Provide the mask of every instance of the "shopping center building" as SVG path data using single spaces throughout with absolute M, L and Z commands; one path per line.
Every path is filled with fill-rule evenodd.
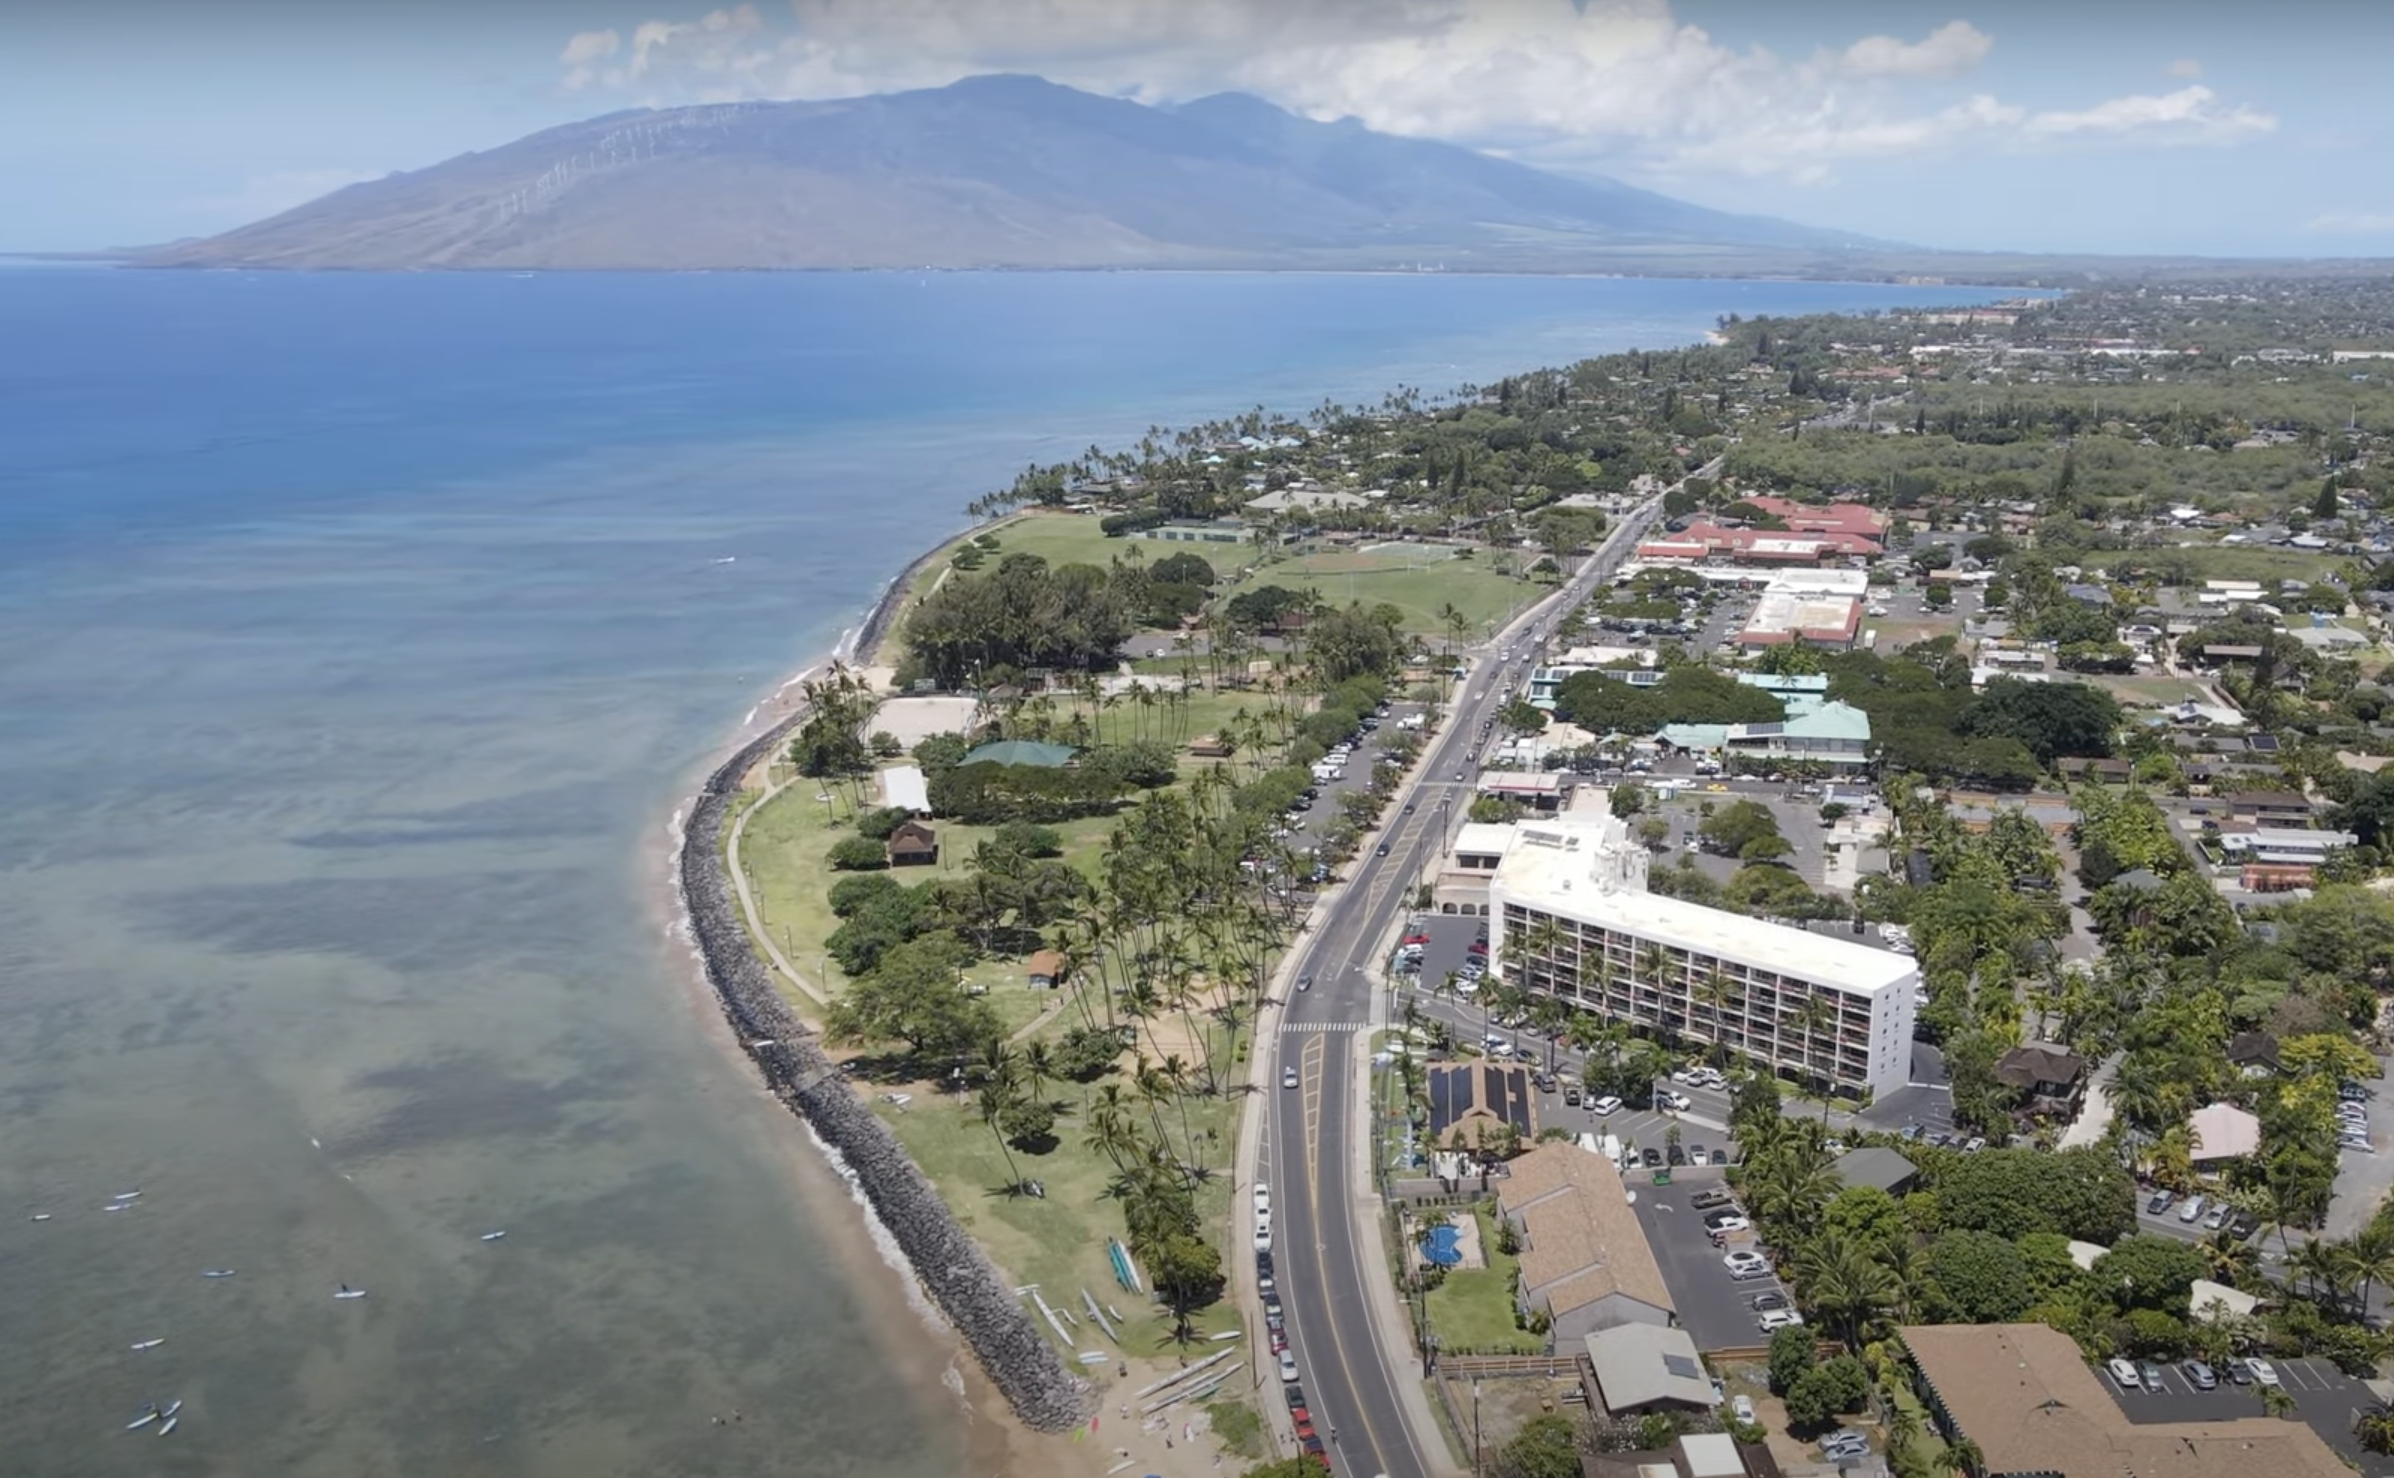
M 1505 979 L 1614 1020 L 1693 1043 L 1717 1043 L 1777 1071 L 1855 1092 L 1889 1093 L 1908 1085 L 1919 974 L 1912 958 L 1845 938 L 1759 920 L 1646 891 L 1648 853 L 1613 816 L 1577 814 L 1521 824 L 1489 882 L 1490 952 Z

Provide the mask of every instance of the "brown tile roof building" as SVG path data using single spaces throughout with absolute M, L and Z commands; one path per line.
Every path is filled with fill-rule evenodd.
M 1524 1242 L 1519 1268 L 1521 1301 L 1528 1307 L 1545 1307 L 1560 1325 L 1569 1314 L 1614 1297 L 1631 1300 L 1668 1320 L 1675 1306 L 1614 1164 L 1605 1157 L 1564 1141 L 1548 1143 L 1510 1162 L 1508 1178 L 1497 1187 L 1500 1211 L 1522 1231 Z
M 1942 1431 L 1974 1440 L 1984 1457 L 1982 1478 L 2260 1478 L 2349 1478 L 2349 1469 L 2314 1431 L 2300 1422 L 2256 1417 L 2194 1422 L 2132 1423 L 2066 1335 L 2042 1324 L 1907 1326 L 1900 1331 L 1918 1369 L 1925 1398 Z

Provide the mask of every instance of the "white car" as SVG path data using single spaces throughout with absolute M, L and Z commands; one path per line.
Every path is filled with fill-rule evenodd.
M 1593 1101 L 1589 1106 L 1590 1112 L 1600 1117 L 1608 1116 L 1619 1110 L 1623 1105 L 1623 1100 L 1617 1096 L 1607 1095 Z
M 1800 1314 L 1792 1310 L 1781 1309 L 1767 1312 L 1759 1316 L 1758 1325 L 1763 1333 L 1773 1333 L 1782 1328 L 1801 1326 L 1805 1322 Z
M 2125 1358 L 2113 1358 L 2107 1362 L 2107 1370 L 2113 1380 L 2124 1390 L 2132 1390 L 2141 1388 L 2141 1381 L 2134 1364 Z
M 1262 1214 L 1256 1218 L 1253 1242 L 1254 1249 L 1259 1252 L 1269 1252 L 1273 1246 L 1269 1214 Z
M 1768 1261 L 1759 1253 L 1749 1250 L 1737 1250 L 1725 1254 L 1723 1262 L 1733 1276 L 1741 1277 L 1752 1276 L 1768 1271 Z
M 1731 1399 L 1731 1413 L 1737 1421 L 1750 1425 L 1757 1424 L 1756 1409 L 1750 1396 L 1742 1393 Z
M 1281 1380 L 1287 1384 L 1294 1384 L 1298 1379 L 1298 1369 L 1292 1353 L 1285 1349 L 1278 1354 L 1278 1367 Z
M 2263 1386 L 2276 1386 L 2280 1384 L 2280 1378 L 2274 1367 L 2268 1360 L 2256 1357 L 2246 1359 L 2245 1363 L 2256 1383 Z
M 1656 1101 L 1674 1111 L 1685 1111 L 1692 1107 L 1692 1100 L 1682 1094 L 1672 1091 L 1666 1090 L 1656 1094 Z
M 1297 1070 L 1294 1066 L 1284 1066 L 1280 1085 L 1285 1089 L 1296 1089 L 1299 1085 L 1299 1078 Z
M 1268 1217 L 1270 1210 L 1270 1193 L 1267 1184 L 1259 1180 L 1253 1184 L 1253 1196 L 1256 1214 L 1260 1217 Z

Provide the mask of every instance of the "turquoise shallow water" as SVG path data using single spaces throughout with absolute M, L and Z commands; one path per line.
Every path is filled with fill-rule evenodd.
M 1211 414 L 1459 382 L 1620 346 L 1687 342 L 1720 315 L 1987 297 L 1959 290 L 1608 280 L 1114 276 L 295 277 L 0 271 L 0 827 L 0 1472 L 39 1474 L 914 1474 L 968 1466 L 963 1423 L 937 1380 L 945 1355 L 879 1271 L 842 1189 L 722 1045 L 663 907 L 669 816 L 745 712 L 834 639 L 901 565 L 1022 464 Z M 163 1442 L 119 1430 L 148 1399 L 187 1401 L 181 1428 Z

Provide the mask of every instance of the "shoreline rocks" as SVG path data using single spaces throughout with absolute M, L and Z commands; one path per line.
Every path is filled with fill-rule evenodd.
M 710 775 L 690 809 L 677 868 L 680 889 L 709 982 L 731 1027 L 777 1096 L 842 1155 L 923 1288 L 958 1331 L 1017 1416 L 1036 1431 L 1062 1432 L 1085 1420 L 1093 1404 L 1092 1388 L 1069 1369 L 983 1251 L 966 1233 L 887 1126 L 861 1102 L 807 1027 L 787 1006 L 749 939 L 720 856 L 726 812 L 744 774 L 786 740 L 804 714 L 789 716 L 740 748 Z M 860 638 L 882 635 L 917 560 L 890 587 L 860 632 Z

